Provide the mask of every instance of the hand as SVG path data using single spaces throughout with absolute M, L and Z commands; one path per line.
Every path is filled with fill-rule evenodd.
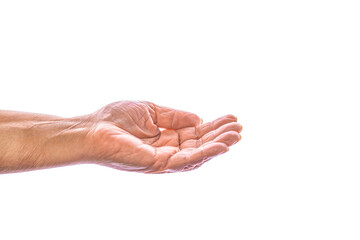
M 89 132 L 88 136 L 91 140 L 92 152 L 97 163 L 106 166 L 122 170 L 150 173 L 161 173 L 193 170 L 199 167 L 204 163 L 212 158 L 229 150 L 229 146 L 233 145 L 241 139 L 240 132 L 242 128 L 235 116 L 231 115 L 224 116 L 212 122 L 201 124 L 202 120 L 195 114 L 160 106 L 154 104 L 149 102 L 142 102 L 122 101 L 110 104 L 101 109 L 93 114 L 92 117 L 96 123 Z

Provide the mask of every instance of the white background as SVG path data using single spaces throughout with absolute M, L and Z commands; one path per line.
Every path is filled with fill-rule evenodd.
M 360 135 L 359 98 L 360 62 L 360 9 L 358 1 L 196 1 L 0 1 L 0 109 L 46 113 L 67 117 L 89 113 L 111 102 L 121 100 L 147 100 L 162 105 L 194 112 L 208 121 L 229 113 L 237 115 L 243 127 L 243 139 L 226 154 L 214 159 L 196 171 L 163 175 L 148 175 L 124 172 L 93 165 L 82 165 L 0 176 L 0 239 L 277 239 L 360 239 L 360 233 Z

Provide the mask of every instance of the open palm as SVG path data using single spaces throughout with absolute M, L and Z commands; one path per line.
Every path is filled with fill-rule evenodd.
M 148 173 L 159 173 L 191 170 L 197 168 L 207 161 L 214 157 L 227 151 L 229 147 L 240 140 L 241 125 L 235 121 L 237 121 L 236 117 L 232 115 L 226 115 L 212 122 L 202 124 L 200 117 L 192 113 L 182 111 L 156 105 L 149 102 L 122 101 L 110 104 L 101 109 L 94 114 L 97 123 L 90 135 L 94 142 L 93 146 L 96 160 L 98 159 L 100 164 L 122 170 L 143 172 Z

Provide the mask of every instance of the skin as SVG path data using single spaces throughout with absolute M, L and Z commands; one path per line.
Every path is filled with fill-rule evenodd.
M 164 173 L 188 171 L 195 169 L 214 157 L 228 151 L 229 147 L 240 141 L 242 128 L 234 115 L 227 115 L 210 122 L 203 124 L 200 117 L 192 113 L 161 106 L 146 101 L 121 101 L 112 103 L 91 114 L 72 118 L 62 118 L 48 115 L 7 111 L 0 111 L 0 173 L 18 172 L 83 163 L 93 163 L 121 170 L 149 173 Z

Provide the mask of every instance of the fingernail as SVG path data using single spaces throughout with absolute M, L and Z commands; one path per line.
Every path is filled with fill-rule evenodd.
M 203 124 L 203 119 L 201 117 L 201 124 Z

